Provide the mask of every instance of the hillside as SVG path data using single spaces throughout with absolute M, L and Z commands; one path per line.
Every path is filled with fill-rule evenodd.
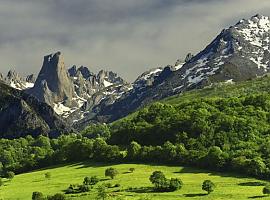
M 163 99 L 161 102 L 172 104 L 178 104 L 185 100 L 194 100 L 200 98 L 213 98 L 220 97 L 218 98 L 238 97 L 246 95 L 250 95 L 261 94 L 266 93 L 266 94 L 270 92 L 270 78 L 267 74 L 267 76 L 253 79 L 251 80 L 233 83 L 221 83 L 210 86 L 203 89 L 192 90 L 176 95 Z
M 99 178 L 104 180 L 97 184 L 90 192 L 81 194 L 67 195 L 68 199 L 81 200 L 95 199 L 98 185 L 106 183 L 110 183 L 114 184 L 119 183 L 120 187 L 107 190 L 113 198 L 110 199 L 132 199 L 173 200 L 177 198 L 184 199 L 202 199 L 206 200 L 215 199 L 237 199 L 242 200 L 249 198 L 255 198 L 262 195 L 263 182 L 255 179 L 236 176 L 233 174 L 213 173 L 192 168 L 185 168 L 177 166 L 143 165 L 145 164 L 123 164 L 115 165 L 88 163 L 75 163 L 65 166 L 51 167 L 51 168 L 15 176 L 13 180 L 5 182 L 0 191 L 0 199 L 8 199 L 13 200 L 18 199 L 23 200 L 27 200 L 31 199 L 32 192 L 39 191 L 47 195 L 51 195 L 57 193 L 61 193 L 71 184 L 81 184 L 84 177 L 96 175 Z M 152 186 L 149 180 L 151 173 L 157 170 L 163 171 L 169 177 L 174 177 L 181 178 L 184 184 L 183 188 L 177 192 L 165 193 L 159 193 L 147 192 Z M 205 191 L 201 190 L 201 183 L 207 179 L 211 180 L 218 186 L 211 195 L 207 196 Z M 104 176 L 105 169 L 111 166 L 117 168 L 120 174 L 113 180 L 106 179 Z M 51 172 L 51 178 L 47 180 L 44 176 L 46 172 Z M 128 173 L 130 167 L 136 168 L 133 173 Z
M 21 92 L 21 91 L 14 89 L 5 84 L 0 81 L 0 138 L 15 138 L 25 136 L 29 134 L 36 136 L 41 134 L 50 136 L 55 137 L 62 133 L 66 133 L 72 130 L 67 124 L 54 113 L 53 109 L 46 104 L 40 102 L 34 98 Z

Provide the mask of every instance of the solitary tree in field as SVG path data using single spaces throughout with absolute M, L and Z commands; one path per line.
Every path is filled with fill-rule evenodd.
M 270 185 L 266 185 L 263 189 L 263 194 L 270 195 Z
M 105 172 L 105 176 L 107 176 L 111 178 L 112 179 L 114 179 L 116 176 L 117 175 L 119 174 L 118 170 L 114 168 L 111 167 L 111 168 L 106 169 Z
M 208 191 L 206 192 L 209 194 L 214 191 L 215 185 L 211 180 L 205 180 L 202 185 L 202 190 Z

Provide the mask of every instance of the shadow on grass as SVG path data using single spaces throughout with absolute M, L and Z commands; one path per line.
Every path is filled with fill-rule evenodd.
M 131 174 L 133 172 L 128 171 L 126 172 L 121 173 L 123 174 Z
M 266 184 L 262 182 L 256 181 L 252 182 L 245 182 L 237 184 L 240 186 L 265 186 Z
M 225 172 L 217 172 L 206 169 L 197 168 L 189 167 L 184 167 L 179 170 L 179 171 L 173 173 L 185 173 L 200 174 L 205 173 L 210 175 L 208 176 L 215 176 L 226 177 L 243 178 L 248 178 L 250 177 L 242 174 L 233 173 L 224 171 Z
M 138 188 L 129 188 L 125 190 L 126 192 L 141 193 L 151 193 L 155 192 L 152 187 L 142 187 Z
M 269 197 L 270 196 L 264 195 L 260 195 L 256 196 L 248 197 L 248 199 L 257 199 Z
M 198 197 L 207 196 L 207 194 L 203 193 L 199 193 L 197 194 L 184 194 L 185 197 Z

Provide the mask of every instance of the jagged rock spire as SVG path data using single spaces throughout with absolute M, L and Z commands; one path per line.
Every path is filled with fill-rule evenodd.
M 48 55 L 44 57 L 42 68 L 38 76 L 33 89 L 29 90 L 30 93 L 35 96 L 41 101 L 45 102 L 51 105 L 58 102 L 65 102 L 66 105 L 71 104 L 72 98 L 74 95 L 74 87 L 72 82 L 68 75 L 65 67 L 63 55 L 59 52 Z

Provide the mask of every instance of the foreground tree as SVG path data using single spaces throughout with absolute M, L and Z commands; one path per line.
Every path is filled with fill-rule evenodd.
M 119 173 L 117 169 L 111 167 L 111 168 L 106 169 L 105 172 L 105 176 L 107 177 L 111 177 L 109 178 L 114 179 Z
M 202 190 L 208 191 L 206 192 L 209 194 L 214 191 L 215 187 L 215 184 L 210 180 L 205 180 L 202 185 Z

